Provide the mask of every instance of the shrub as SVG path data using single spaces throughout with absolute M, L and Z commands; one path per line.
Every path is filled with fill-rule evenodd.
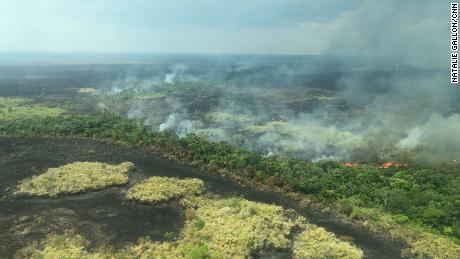
M 363 258 L 363 251 L 348 243 L 338 239 L 332 234 L 321 228 L 310 226 L 309 228 L 297 236 L 294 242 L 293 253 L 294 258 L 331 258 L 352 259 Z
M 410 250 L 412 258 L 422 258 L 445 259 L 456 259 L 460 258 L 460 246 L 454 243 L 446 237 L 437 236 L 433 234 L 429 233 L 424 233 L 413 242 Z
M 185 256 L 186 258 L 195 259 L 204 259 L 211 258 L 207 245 L 203 244 L 204 243 L 200 243 L 198 244 L 193 246 L 187 247 L 189 248 L 185 250 Z
M 363 252 L 346 243 L 339 241 L 331 234 L 322 229 L 306 224 L 304 218 L 279 206 L 249 201 L 241 198 L 234 197 L 225 199 L 205 198 L 196 211 L 196 217 L 187 222 L 179 236 L 172 232 L 165 233 L 166 242 L 156 242 L 146 238 L 142 238 L 136 243 L 121 249 L 115 249 L 110 247 L 100 248 L 89 248 L 89 242 L 76 233 L 67 231 L 62 235 L 50 235 L 40 242 L 34 242 L 18 251 L 17 258 L 48 258 L 87 259 L 138 258 L 142 259 L 159 258 L 175 259 L 180 258 L 194 258 L 198 259 L 209 258 L 247 258 L 264 248 L 287 249 L 292 248 L 292 243 L 289 239 L 294 228 L 309 229 L 297 237 L 294 246 L 294 255 L 312 255 L 314 259 L 323 255 L 342 256 L 341 258 L 358 258 Z M 181 180 L 172 178 L 176 183 Z M 328 249 L 328 253 L 323 250 Z
M 340 199 L 338 203 L 340 211 L 344 214 L 348 216 L 350 216 L 353 210 L 354 205 L 355 207 L 355 203 L 353 200 L 349 199 Z
M 127 172 L 135 166 L 130 162 L 125 162 L 118 165 L 113 165 L 97 162 L 76 162 L 56 168 L 50 168 L 45 173 L 23 180 L 18 184 L 16 194 L 23 194 L 35 196 L 44 196 L 55 197 L 60 194 L 73 194 L 91 190 L 98 190 L 109 186 L 123 184 L 128 182 Z
M 398 214 L 394 216 L 393 217 L 393 218 L 395 222 L 400 224 L 407 223 L 409 220 L 408 216 L 407 216 L 403 214 Z
M 197 217 L 192 224 L 193 228 L 187 227 L 183 234 L 185 240 L 191 240 L 195 243 L 200 242 L 206 244 L 209 250 L 212 255 L 221 255 L 225 258 L 245 258 L 251 255 L 254 251 L 258 251 L 264 247 L 283 248 L 289 248 L 291 243 L 288 237 L 294 227 L 302 225 L 304 221 L 303 217 L 292 218 L 287 216 L 282 207 L 249 201 L 239 198 L 229 198 L 231 199 L 214 200 L 210 200 L 204 205 L 197 209 Z
M 85 246 L 89 245 L 87 240 L 86 240 L 80 235 L 72 231 L 66 231 L 63 235 L 51 234 L 43 241 L 40 243 L 35 242 L 21 249 L 16 252 L 14 257 L 15 259 L 30 258 L 44 258 L 57 259 L 64 258 L 71 259 L 90 258 L 90 254 L 85 250 Z
M 249 249 L 253 249 L 255 245 L 255 240 L 252 238 L 248 240 L 246 244 Z
M 197 216 L 192 221 L 187 223 L 179 239 L 173 243 L 144 242 L 129 249 L 135 258 L 139 256 L 141 250 L 143 258 L 177 258 L 227 258 L 248 258 L 255 252 L 259 251 L 263 248 L 290 248 L 292 244 L 288 238 L 295 226 L 304 227 L 304 219 L 300 217 L 288 216 L 285 210 L 278 206 L 248 201 L 240 198 L 230 198 L 228 199 L 207 199 L 196 211 Z M 165 248 L 166 248 L 160 254 L 159 250 Z
M 380 215 L 379 216 L 379 212 L 376 209 L 370 208 L 361 207 L 357 206 L 353 206 L 350 216 L 351 218 L 356 219 L 360 219 L 365 220 L 367 219 L 378 220 Z
M 205 221 L 203 219 L 199 218 L 197 218 L 194 223 L 194 227 L 198 230 L 201 230 L 205 225 Z
M 129 199 L 141 202 L 158 203 L 165 202 L 170 200 L 193 196 L 201 193 L 204 189 L 204 184 L 202 180 L 198 179 L 183 179 L 163 177 L 156 177 L 151 177 L 132 187 L 127 191 L 126 196 Z

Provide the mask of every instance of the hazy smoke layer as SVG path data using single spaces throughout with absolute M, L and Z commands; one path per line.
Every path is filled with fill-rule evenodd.
M 449 15 L 450 2 L 443 1 L 420 0 L 415 2 L 411 1 L 388 0 L 384 1 L 374 0 L 363 1 L 359 8 L 345 13 L 333 22 L 334 33 L 336 37 L 329 43 L 330 47 L 329 53 L 365 56 L 377 56 L 381 58 L 393 58 L 399 61 L 396 65 L 406 64 L 433 68 L 448 67 L 449 46 L 445 44 L 449 36 L 449 22 L 447 22 Z
M 130 118 L 139 118 L 159 131 L 172 130 L 180 136 L 195 133 L 215 141 L 225 141 L 267 154 L 286 155 L 309 160 L 325 159 L 374 161 L 393 160 L 428 162 L 456 159 L 460 157 L 460 146 L 456 136 L 460 130 L 459 106 L 456 101 L 459 97 L 458 92 L 447 83 L 442 72 L 434 70 L 406 69 L 394 71 L 374 82 L 366 75 L 377 71 L 369 71 L 362 75 L 354 71 L 342 73 L 337 83 L 342 89 L 331 90 L 305 87 L 299 88 L 253 87 L 238 88 L 227 86 L 217 96 L 209 96 L 212 88 L 201 89 L 199 84 L 193 87 L 190 92 L 182 92 L 187 86 L 180 85 L 184 82 L 170 83 L 163 82 L 152 84 L 150 79 L 130 86 L 124 91 L 115 95 L 124 100 L 125 112 Z M 258 64 L 254 69 L 261 69 L 265 64 Z M 244 76 L 252 82 L 251 74 Z M 300 71 L 292 70 L 289 74 L 296 74 Z M 274 74 L 284 73 L 278 71 Z
M 192 132 L 216 141 L 225 141 L 269 155 L 287 155 L 309 160 L 325 159 L 374 161 L 391 160 L 414 161 L 427 163 L 460 158 L 460 117 L 459 90 L 450 86 L 448 75 L 448 49 L 445 43 L 448 37 L 447 7 L 435 1 L 419 1 L 415 4 L 408 1 L 371 1 L 365 1 L 358 9 L 346 13 L 331 23 L 337 35 L 336 41 L 323 43 L 331 46 L 330 51 L 335 56 L 275 57 L 242 57 L 188 61 L 168 64 L 165 72 L 153 73 L 152 79 L 138 80 L 130 78 L 114 83 L 112 89 L 135 89 L 135 94 L 130 96 L 125 112 L 131 117 L 139 118 L 158 130 L 173 130 L 182 137 Z M 189 82 L 200 82 L 192 86 Z

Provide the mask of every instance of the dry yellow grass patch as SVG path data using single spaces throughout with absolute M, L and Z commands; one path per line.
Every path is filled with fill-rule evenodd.
M 36 196 L 45 196 L 54 197 L 60 194 L 72 194 L 90 190 L 95 190 L 114 185 L 124 184 L 128 182 L 127 172 L 135 166 L 130 162 L 125 162 L 118 165 L 113 165 L 97 162 L 76 162 L 56 168 L 50 168 L 45 173 L 23 180 L 18 184 L 16 194 L 24 194 Z
M 327 258 L 356 259 L 363 258 L 363 251 L 348 243 L 338 239 L 331 233 L 322 228 L 310 225 L 307 230 L 304 231 L 296 237 L 293 248 L 293 252 L 294 258 Z
M 144 240 L 128 249 L 134 258 L 247 258 L 265 248 L 288 249 L 294 244 L 288 238 L 295 226 L 305 230 L 308 226 L 303 217 L 296 215 L 293 211 L 285 210 L 279 206 L 249 201 L 241 198 L 220 199 L 203 197 L 196 195 L 202 192 L 203 182 L 197 179 L 187 179 L 181 180 L 176 178 L 158 177 L 152 177 L 131 188 L 127 193 L 127 197 L 134 200 L 145 202 L 163 202 L 173 199 L 179 199 L 184 206 L 190 206 L 198 207 L 193 213 L 193 218 L 188 221 L 178 240 L 174 242 L 155 242 Z M 323 229 L 317 229 L 310 227 L 312 234 L 304 231 L 302 242 L 306 237 L 315 239 L 311 242 L 320 242 L 320 246 L 330 248 L 329 255 L 338 257 L 345 255 L 349 258 L 362 258 L 362 251 L 344 242 L 340 241 Z M 321 239 L 317 239 L 318 233 L 323 234 Z
M 204 190 L 204 184 L 202 180 L 196 179 L 183 179 L 163 177 L 158 177 L 151 177 L 130 188 L 126 194 L 127 198 L 135 201 L 155 203 L 165 202 L 172 199 L 178 199 L 199 194 Z
M 305 222 L 304 218 L 299 216 L 295 216 L 293 212 L 285 210 L 279 206 L 249 201 L 244 199 L 236 198 L 231 199 L 209 200 L 201 207 L 196 210 L 196 215 L 195 219 L 188 223 L 178 243 L 179 248 L 192 244 L 198 249 L 203 246 L 208 250 L 208 254 L 214 258 L 247 258 L 258 251 L 265 248 L 270 248 L 287 249 L 291 246 L 291 242 L 288 237 L 295 226 L 301 227 Z

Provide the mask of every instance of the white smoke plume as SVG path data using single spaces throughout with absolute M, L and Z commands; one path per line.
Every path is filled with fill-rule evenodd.
M 196 132 L 197 128 L 202 127 L 202 126 L 201 122 L 197 121 L 190 120 L 183 118 L 180 114 L 176 113 L 171 113 L 168 117 L 166 121 L 159 126 L 159 131 L 170 130 L 175 132 L 178 136 L 183 137 L 187 135 L 187 134 L 194 133 Z
M 183 64 L 176 64 L 170 67 L 171 71 L 171 72 L 166 74 L 165 76 L 164 83 L 170 84 L 174 84 L 175 79 L 178 75 L 179 74 L 185 72 L 185 71 L 187 68 L 187 66 Z

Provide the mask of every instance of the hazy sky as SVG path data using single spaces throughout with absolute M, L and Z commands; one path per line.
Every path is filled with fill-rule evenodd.
M 429 47 L 440 42 L 433 42 L 433 36 L 449 26 L 447 21 L 443 26 L 442 11 L 449 11 L 448 1 L 444 7 L 438 0 L 410 0 L 404 1 L 392 0 L 210 0 L 37 0 L 0 0 L 0 51 L 84 51 L 131 52 L 230 53 L 314 54 L 327 53 L 338 49 L 355 53 L 363 48 L 368 53 L 385 50 L 379 40 L 394 40 L 403 44 L 416 33 L 419 38 L 424 37 L 415 30 L 421 21 L 424 29 L 427 25 L 431 31 L 425 33 L 424 46 Z M 346 33 L 346 40 L 339 44 L 342 31 Z M 376 38 L 369 40 L 364 36 L 370 32 Z M 357 42 L 362 41 L 358 48 L 354 48 Z M 423 13 L 421 17 L 415 17 L 419 12 Z M 367 24 L 375 27 L 368 29 Z M 380 45 L 375 49 L 374 44 Z M 448 12 L 444 18 L 448 19 Z
M 296 53 L 317 53 L 323 48 L 319 42 L 327 33 L 319 29 L 320 23 L 334 20 L 345 11 L 355 9 L 361 1 L 357 0 L 306 1 L 292 0 L 128 0 L 0 0 L 0 50 L 100 51 L 132 51 L 179 52 Z

